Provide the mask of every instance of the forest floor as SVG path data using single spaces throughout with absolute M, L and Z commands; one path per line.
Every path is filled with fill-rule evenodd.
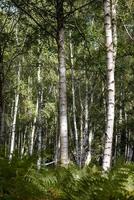
M 98 167 L 94 165 L 86 167 L 80 169 L 75 166 L 69 166 L 66 170 L 66 168 L 57 167 L 53 168 L 42 168 L 39 172 L 36 168 L 35 164 L 28 160 L 23 161 L 19 161 L 15 160 L 10 163 L 5 159 L 0 159 L 0 200 L 134 200 L 134 164 L 125 164 L 120 166 L 116 166 L 110 171 L 105 173 Z

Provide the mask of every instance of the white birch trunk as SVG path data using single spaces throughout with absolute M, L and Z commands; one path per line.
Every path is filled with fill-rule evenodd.
M 38 98 L 37 96 L 36 105 L 35 114 L 33 122 L 32 130 L 30 138 L 30 142 L 29 153 L 31 157 L 33 153 L 34 141 L 35 132 L 37 120 L 38 111 L 39 105 Z
M 91 151 L 92 149 L 92 142 L 93 136 L 92 127 L 90 127 L 91 129 L 89 133 L 88 144 L 89 142 L 89 148 L 86 160 L 85 159 L 85 164 L 86 166 L 90 164 L 92 157 Z
M 38 108 L 37 115 L 38 113 L 37 118 L 38 123 L 37 136 L 37 140 L 38 152 L 37 167 L 38 171 L 41 167 L 42 159 L 41 155 L 42 147 L 42 116 L 41 111 L 42 113 L 43 97 L 43 92 L 41 84 L 41 53 L 42 49 L 40 48 L 41 44 L 40 38 L 39 37 L 38 43 L 39 47 L 38 48 L 38 52 L 39 56 L 38 59 L 38 69 L 37 73 L 38 89 L 38 97 L 37 95 L 38 103 Z
M 90 117 L 90 129 L 88 139 L 88 150 L 87 157 L 85 161 L 85 165 L 89 165 L 91 161 L 92 157 L 92 147 L 93 133 L 92 127 L 91 116 Z M 90 104 L 91 106 L 93 102 L 93 93 L 92 91 Z
M 13 98 L 11 105 L 10 104 L 11 108 L 11 111 L 10 116 L 13 122 L 14 113 L 14 109 L 15 101 Z M 8 145 L 10 149 L 11 144 L 11 140 L 12 128 L 12 121 L 11 124 L 9 131 L 9 138 L 7 142 L 9 145 Z M 9 153 L 9 152 L 8 151 L 8 153 Z M 8 156 L 9 156 L 9 155 L 8 154 Z
M 74 59 L 73 50 L 73 46 L 71 40 L 71 31 L 70 34 L 70 56 L 71 66 L 71 70 L 72 86 L 72 95 L 73 103 L 72 101 L 73 116 L 74 131 L 75 141 L 76 157 L 76 163 L 79 164 L 79 147 L 78 136 L 78 132 L 76 120 L 76 109 L 75 94 L 75 87 L 74 72 Z
M 42 142 L 42 118 L 41 114 L 43 101 L 43 92 L 41 86 L 41 65 L 40 61 L 41 57 L 40 44 L 41 46 L 40 40 L 39 38 L 38 44 L 39 42 L 39 47 L 38 51 L 39 55 L 38 62 L 38 74 L 37 72 L 38 80 L 38 104 L 39 102 L 38 111 L 38 144 L 37 142 L 38 148 L 38 154 L 37 167 L 38 171 L 41 167 L 41 163 L 42 159 L 41 158 Z
M 29 153 L 31 157 L 33 153 L 34 144 L 35 134 L 37 120 L 39 119 L 39 113 L 41 101 L 41 85 L 40 87 L 41 81 L 41 65 L 40 61 L 41 51 L 40 46 L 41 44 L 39 39 L 38 41 L 38 53 L 39 55 L 38 60 L 38 64 L 37 77 L 38 91 L 36 103 L 35 115 L 33 123 L 32 130 L 30 138 L 30 142 Z
M 61 147 L 60 151 L 61 155 L 60 154 L 61 165 L 65 167 L 68 166 L 69 161 L 68 154 L 68 133 L 67 114 L 67 98 L 66 79 L 66 71 L 65 56 L 64 37 L 64 21 L 63 4 L 63 0 L 56 0 L 56 4 L 57 22 L 57 39 L 58 53 L 59 71 L 59 119 L 60 127 L 59 125 L 60 131 L 60 139 Z
M 127 129 L 127 125 L 126 124 L 124 131 L 124 141 L 121 141 L 125 143 L 125 149 L 124 147 L 125 151 L 124 155 L 125 153 L 124 157 L 126 161 L 127 159 L 127 150 L 128 144 L 127 144 L 129 137 L 130 132 L 128 128 Z M 124 120 L 127 124 L 128 119 L 128 115 L 125 111 L 124 116 Z M 132 150 L 132 145 L 131 148 Z M 125 107 L 125 106 L 124 105 L 124 107 Z M 123 132 L 122 133 L 123 135 Z
M 88 125 L 89 119 L 89 115 L 88 102 L 88 82 L 86 79 L 86 89 L 85 102 L 85 121 L 84 134 L 84 138 L 85 136 L 84 140 L 88 134 L 89 126 L 88 127 L 89 123 Z
M 116 17 L 117 19 L 117 14 L 116 9 L 118 0 L 111 0 L 112 2 L 112 25 L 113 41 L 113 51 L 114 49 L 113 55 L 113 59 L 114 65 L 116 64 L 117 48 L 117 21 Z M 116 158 L 118 157 L 118 145 L 121 141 L 121 137 L 119 135 L 119 134 L 115 136 L 115 154 L 114 159 L 116 162 Z M 122 124 L 122 111 L 120 108 L 120 122 L 118 123 Z
M 127 145 L 126 149 L 126 153 L 125 158 L 126 156 L 126 161 L 131 161 L 130 152 L 131 147 L 129 143 L 130 143 L 130 130 L 128 130 L 128 132 L 127 136 L 128 136 L 127 140 L 127 144 L 126 147 Z
M 111 0 L 112 2 L 112 30 L 113 44 L 113 53 L 114 65 L 115 65 L 117 53 L 117 6 L 118 0 Z
M 16 92 L 15 97 L 15 103 L 14 107 L 13 120 L 11 130 L 11 138 L 10 143 L 9 156 L 9 160 L 13 159 L 12 158 L 15 146 L 15 138 L 16 124 L 17 116 L 19 101 L 19 96 L 20 82 L 21 66 L 21 62 L 19 61 L 18 65 L 17 80 L 17 88 L 15 92 Z M 16 27 L 15 35 L 16 39 L 16 46 L 19 47 L 20 43 L 19 44 L 18 31 L 18 27 Z M 24 44 L 25 40 L 26 39 L 24 39 L 22 47 Z
M 41 167 L 42 159 L 41 155 L 42 147 L 42 118 L 41 114 L 43 101 L 43 91 L 39 91 L 39 100 L 40 98 L 39 102 L 40 100 L 39 105 L 38 120 L 39 124 L 38 131 L 38 154 L 37 167 L 38 171 Z M 39 75 L 39 77 L 40 79 L 41 75 Z M 39 78 L 38 80 L 40 81 Z
M 111 5 L 111 4 L 110 0 L 104 0 L 104 7 L 105 25 L 106 44 L 107 60 L 107 115 L 106 134 L 104 151 L 103 164 L 103 168 L 104 170 L 108 170 L 111 166 L 112 152 L 113 132 L 114 126 L 114 118 L 115 100 L 115 89 L 114 70 L 115 66 L 114 55 L 113 41 L 112 26 Z
M 18 69 L 18 73 L 17 77 L 18 79 L 17 83 L 18 87 L 15 95 L 15 101 L 14 110 L 13 119 L 11 133 L 11 138 L 10 147 L 9 156 L 9 160 L 11 160 L 13 155 L 15 144 L 15 136 L 16 124 L 17 116 L 19 101 L 19 90 L 20 78 L 21 64 L 19 63 Z
M 37 167 L 38 171 L 41 167 L 41 164 L 42 160 L 41 156 L 42 144 L 41 146 L 42 142 L 42 129 L 43 128 L 39 127 L 38 138 L 38 154 Z
M 83 154 L 82 156 L 83 150 L 83 106 L 81 96 L 81 89 L 79 84 L 79 93 L 80 107 L 81 108 L 80 115 L 80 167 L 82 167 L 82 162 Z
M 24 156 L 25 150 L 26 137 L 27 131 L 27 127 L 26 125 L 25 130 L 22 136 L 21 141 L 21 158 Z
M 85 106 L 84 104 L 85 108 L 84 106 L 85 109 L 84 114 L 85 120 L 84 125 L 83 140 L 83 145 L 82 143 L 83 147 L 82 147 L 83 149 L 82 156 L 83 162 L 84 160 L 83 164 L 85 164 L 86 156 L 86 149 L 88 149 L 89 130 L 89 112 L 88 99 L 89 101 L 88 94 L 88 81 L 86 76 L 85 75 L 86 80 L 86 84 L 85 95 Z

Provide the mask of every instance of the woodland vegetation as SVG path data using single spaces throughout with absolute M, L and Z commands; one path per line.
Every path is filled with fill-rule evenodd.
M 127 200 L 134 200 L 134 77 L 134 0 L 125 0 L 0 0 L 0 7 L 0 200 L 7 200 Z

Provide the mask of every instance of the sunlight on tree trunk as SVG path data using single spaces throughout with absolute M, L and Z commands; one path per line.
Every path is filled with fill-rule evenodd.
M 67 166 L 69 161 L 68 158 L 68 136 L 67 117 L 67 103 L 66 84 L 66 74 L 65 57 L 64 38 L 64 23 L 63 4 L 63 0 L 57 0 L 57 8 L 56 6 L 57 12 L 57 36 L 58 52 L 59 70 L 59 109 L 60 127 L 60 133 L 61 153 L 61 165 L 63 166 Z
M 115 82 L 114 75 L 115 65 L 115 61 L 116 51 L 114 51 L 114 42 L 116 38 L 115 32 L 113 36 L 112 24 L 112 20 L 111 1 L 109 0 L 104 0 L 104 5 L 105 27 L 106 43 L 107 61 L 107 119 L 105 141 L 104 153 L 103 162 L 103 168 L 104 170 L 108 170 L 111 166 L 112 152 L 113 138 L 114 122 L 114 118 L 115 100 Z M 115 27 L 114 30 L 115 31 Z
M 21 65 L 19 62 L 18 71 L 17 80 L 18 78 L 17 83 L 17 88 L 15 96 L 15 102 L 14 109 L 13 120 L 11 132 L 11 138 L 10 147 L 9 160 L 11 160 L 13 155 L 15 144 L 15 138 L 16 124 L 17 116 L 19 101 L 19 92 L 20 78 Z

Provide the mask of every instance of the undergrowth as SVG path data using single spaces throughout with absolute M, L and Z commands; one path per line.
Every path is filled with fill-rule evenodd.
M 91 166 L 80 169 L 74 166 L 69 166 L 68 169 L 63 168 L 59 167 L 53 168 L 42 168 L 39 172 L 36 167 L 30 159 L 26 159 L 20 160 L 14 159 L 10 164 L 7 159 L 0 158 L 0 199 L 3 200 L 134 200 L 134 164 L 125 164 L 121 166 L 117 166 L 113 168 L 109 173 L 105 173 L 99 168 L 95 166 Z

